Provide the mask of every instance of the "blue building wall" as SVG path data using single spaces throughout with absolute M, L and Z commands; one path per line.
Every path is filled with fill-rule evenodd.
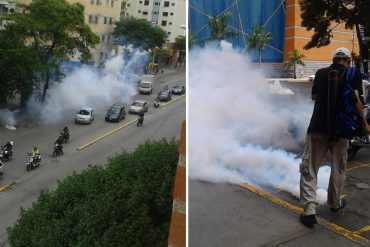
M 209 16 L 215 16 L 225 11 L 229 11 L 233 14 L 228 23 L 234 30 L 239 30 L 236 37 L 227 39 L 234 47 L 245 48 L 245 43 L 243 35 L 247 41 L 247 34 L 250 34 L 253 27 L 261 25 L 265 25 L 265 31 L 272 33 L 273 39 L 263 51 L 262 58 L 262 62 L 283 62 L 283 57 L 285 26 L 285 8 L 284 1 L 280 0 L 242 0 L 238 1 L 234 0 L 189 0 L 189 27 L 191 32 L 196 38 L 195 44 L 199 45 L 203 45 L 205 41 L 210 35 L 210 31 L 208 25 Z M 255 51 L 251 51 L 250 54 L 252 61 L 258 61 L 258 53 Z

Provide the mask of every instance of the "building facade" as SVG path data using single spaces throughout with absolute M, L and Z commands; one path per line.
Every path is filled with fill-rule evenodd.
M 121 18 L 126 18 L 133 17 L 150 21 L 154 25 L 158 26 L 167 32 L 168 35 L 167 42 L 172 43 L 175 41 L 175 38 L 181 35 L 184 36 L 186 32 L 186 0 L 125 0 L 127 1 L 122 1 Z
M 283 76 L 286 72 L 283 67 L 283 63 L 289 60 L 288 54 L 291 50 L 296 49 L 307 56 L 303 59 L 307 66 L 298 68 L 299 74 L 308 75 L 314 74 L 317 69 L 331 63 L 333 51 L 338 47 L 345 47 L 359 55 L 358 43 L 354 30 L 345 29 L 343 24 L 335 26 L 330 45 L 324 47 L 307 50 L 303 48 L 306 45 L 313 33 L 312 31 L 307 31 L 306 28 L 301 26 L 301 12 L 299 0 L 246 0 L 242 1 L 228 0 L 222 0 L 217 2 L 210 0 L 189 0 L 189 31 L 196 37 L 195 45 L 202 45 L 210 35 L 208 24 L 209 17 L 218 15 L 223 12 L 230 11 L 232 15 L 228 22 L 229 28 L 237 32 L 237 36 L 228 40 L 236 47 L 244 50 L 247 46 L 247 38 L 251 33 L 253 27 L 262 25 L 266 31 L 272 33 L 273 39 L 262 52 L 262 61 L 265 67 L 272 68 L 276 72 L 274 76 Z M 257 62 L 258 56 L 257 51 L 251 51 L 250 55 L 252 62 Z

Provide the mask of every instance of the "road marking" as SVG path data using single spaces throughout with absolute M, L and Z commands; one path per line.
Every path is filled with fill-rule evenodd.
M 137 119 L 135 119 L 121 126 L 106 133 L 101 136 L 100 136 L 89 142 L 88 143 L 81 146 L 77 148 L 77 150 L 81 150 L 93 144 L 110 135 L 114 133 L 123 128 L 124 128 L 137 121 Z
M 364 246 L 368 246 L 369 242 L 369 240 L 363 237 L 358 232 L 353 232 L 319 217 L 317 217 L 318 223 L 319 224 L 324 227 L 336 233 L 341 235 L 350 240 L 360 244 Z M 303 210 L 302 208 L 294 205 L 277 197 L 270 193 L 261 190 L 257 188 L 245 183 L 241 183 L 240 186 L 264 198 L 273 203 L 281 206 L 297 214 L 299 214 L 304 211 Z
M 347 172 L 352 171 L 352 170 L 364 167 L 370 167 L 370 163 L 362 163 L 358 162 L 354 162 L 353 163 L 358 165 L 347 169 L 346 170 Z
M 369 225 L 367 226 L 366 226 L 355 232 L 355 233 L 360 234 L 364 233 L 365 232 L 370 231 L 370 225 Z
M 12 182 L 7 184 L 1 185 L 0 186 L 0 192 L 1 192 L 12 186 L 17 182 L 14 181 Z
M 100 136 L 89 142 L 88 143 L 81 146 L 77 148 L 77 150 L 81 150 L 93 144 L 110 135 L 120 130 L 121 129 L 126 127 L 136 122 L 138 120 L 136 119 L 135 119 L 121 126 L 106 133 L 101 136 Z M 168 106 L 169 105 L 179 100 L 180 99 L 185 97 L 185 94 L 167 103 L 162 105 L 162 107 Z

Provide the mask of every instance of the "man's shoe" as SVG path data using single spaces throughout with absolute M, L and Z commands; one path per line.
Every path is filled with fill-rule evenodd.
M 344 199 L 342 199 L 342 205 L 338 208 L 334 208 L 330 207 L 330 211 L 333 213 L 338 213 L 344 209 L 346 205 L 346 203 Z
M 313 228 L 313 225 L 317 223 L 317 221 L 315 215 L 302 215 L 301 213 L 300 218 L 300 220 L 304 225 L 308 227 Z

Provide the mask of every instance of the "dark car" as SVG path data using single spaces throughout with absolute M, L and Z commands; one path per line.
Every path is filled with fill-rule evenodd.
M 107 110 L 105 118 L 106 121 L 115 121 L 119 122 L 123 119 L 124 119 L 126 115 L 125 108 L 123 105 L 118 104 L 114 104 Z
M 181 86 L 177 85 L 173 87 L 172 90 L 172 94 L 176 94 L 181 95 L 185 93 L 185 86 Z
M 167 101 L 171 100 L 172 96 L 171 92 L 168 90 L 162 90 L 164 91 L 160 91 L 158 95 L 158 99 L 161 101 Z

